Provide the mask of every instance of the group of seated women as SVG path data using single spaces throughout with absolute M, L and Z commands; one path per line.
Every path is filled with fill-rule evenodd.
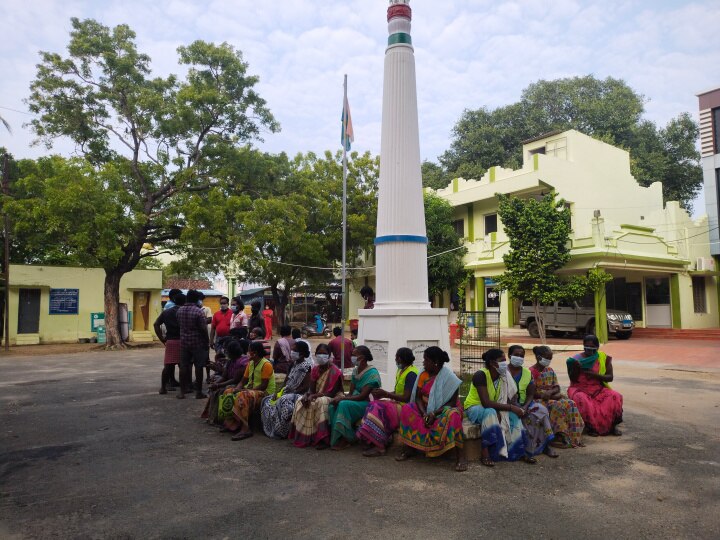
M 590 435 L 620 434 L 616 427 L 622 420 L 622 396 L 607 386 L 613 379 L 611 358 L 599 351 L 599 343 L 595 335 L 584 338 L 584 351 L 566 360 L 571 383 L 567 397 L 561 393 L 556 374 L 550 366 L 554 353 L 546 346 L 534 347 L 535 364 L 525 367 L 525 350 L 519 345 L 510 346 L 508 362 L 502 349 L 491 349 L 482 355 L 486 366 L 473 375 L 464 403 L 460 399 L 461 380 L 450 370 L 448 354 L 434 345 L 424 351 L 422 371 L 414 366 L 415 357 L 409 348 L 399 348 L 396 354 L 397 371 L 393 391 L 381 389 L 381 375 L 372 364 L 372 352 L 363 345 L 353 347 L 351 359 L 353 366 L 348 392 L 344 392 L 343 373 L 332 361 L 327 344 L 318 344 L 313 359 L 308 342 L 300 339 L 294 342 L 290 367 L 282 389 L 277 388 L 272 362 L 266 358 L 266 348 L 258 341 L 230 340 L 224 348 L 227 359 L 221 374 L 211 385 L 203 417 L 237 440 L 252 437 L 252 421 L 260 422 L 266 436 L 280 439 L 289 438 L 296 447 L 341 450 L 357 440 L 363 445 L 363 456 L 373 457 L 385 455 L 395 435 L 403 447 L 396 459 L 403 462 L 419 452 L 433 458 L 454 449 L 456 471 L 468 469 L 463 447 L 463 417 L 480 426 L 481 463 L 489 467 L 499 460 L 536 463 L 536 456 L 543 453 L 552 458 L 559 457 L 555 449 L 581 447 L 583 431 Z

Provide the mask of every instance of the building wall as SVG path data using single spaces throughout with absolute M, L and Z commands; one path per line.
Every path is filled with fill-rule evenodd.
M 80 339 L 91 339 L 96 337 L 96 332 L 91 330 L 91 314 L 104 312 L 104 270 L 97 268 L 88 268 L 18 265 L 10 265 L 10 340 L 12 344 L 18 343 L 18 313 L 20 289 L 40 289 L 40 311 L 38 339 L 40 343 L 51 343 L 76 342 Z M 162 286 L 162 270 L 135 270 L 123 276 L 120 285 L 120 303 L 126 303 L 133 319 L 134 292 L 149 291 L 148 330 L 152 333 L 152 323 L 157 317 L 161 310 L 160 294 Z M 49 315 L 50 289 L 79 289 L 78 306 L 78 314 Z M 20 342 L 29 337 L 31 343 L 33 334 L 21 334 Z M 134 338 L 131 325 L 130 339 Z

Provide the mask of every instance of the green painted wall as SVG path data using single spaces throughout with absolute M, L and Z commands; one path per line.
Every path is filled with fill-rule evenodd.
M 671 313 L 672 311 L 672 328 L 682 328 L 681 319 L 681 310 L 680 295 L 679 278 L 679 274 L 671 274 L 670 279 Z

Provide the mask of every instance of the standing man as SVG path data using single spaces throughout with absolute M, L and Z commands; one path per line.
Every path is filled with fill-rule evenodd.
M 248 326 L 251 331 L 258 327 L 263 328 L 263 334 L 265 333 L 264 328 L 265 324 L 264 322 L 264 318 L 260 312 L 261 304 L 260 300 L 253 300 L 251 303 L 251 314 L 249 320 Z
M 219 346 L 221 338 L 223 338 L 229 335 L 233 313 L 230 311 L 229 306 L 230 301 L 228 297 L 222 296 L 220 299 L 220 310 L 213 315 L 211 324 L 210 339 L 210 347 L 214 349 L 217 353 L 222 352 L 222 348 Z
M 184 393 L 191 391 L 190 386 L 192 379 L 192 367 L 195 366 L 195 391 L 197 400 L 207 397 L 202 392 L 203 375 L 204 369 L 209 360 L 209 341 L 207 329 L 207 319 L 202 308 L 202 302 L 203 294 L 196 290 L 188 290 L 186 304 L 178 310 L 177 317 L 180 328 L 181 356 L 180 361 L 180 386 L 177 398 L 184 399 Z
M 353 348 L 352 341 L 349 339 L 341 336 L 342 332 L 341 328 L 336 326 L 333 330 L 334 337 L 328 344 L 333 356 L 333 361 L 338 368 L 343 369 L 352 367 L 351 357 Z M 341 362 L 341 348 L 344 340 L 344 362 Z
M 163 308 L 164 309 L 166 310 L 171 308 L 175 306 L 176 304 L 174 300 L 174 298 L 177 294 L 181 294 L 183 292 L 179 289 L 175 288 L 169 290 L 168 295 L 168 299 L 165 304 Z

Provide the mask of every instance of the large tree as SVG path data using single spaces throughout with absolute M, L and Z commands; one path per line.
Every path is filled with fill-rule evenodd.
M 453 129 L 453 137 L 450 148 L 440 158 L 440 162 L 451 177 L 479 178 L 489 167 L 497 165 L 515 168 L 522 166 L 522 141 L 554 130 L 574 129 L 630 151 L 633 173 L 640 184 L 646 186 L 656 181 L 662 182 L 665 200 L 678 200 L 687 209 L 703 183 L 696 143 L 699 128 L 686 112 L 660 128 L 643 118 L 645 98 L 636 92 L 623 81 L 609 77 L 603 80 L 590 76 L 584 76 L 547 81 L 542 80 L 530 85 L 523 91 L 519 102 L 494 109 L 465 110 Z
M 293 291 L 302 284 L 324 286 L 338 278 L 342 256 L 342 153 L 325 152 L 322 157 L 312 153 L 300 154 L 290 161 L 283 155 L 267 158 L 262 168 L 257 171 L 264 187 L 255 190 L 237 189 L 230 183 L 210 191 L 206 204 L 194 204 L 189 206 L 187 227 L 183 234 L 187 239 L 187 261 L 191 265 L 213 271 L 222 271 L 231 275 L 239 273 L 248 281 L 266 284 L 271 289 L 279 318 L 283 319 L 285 308 Z M 353 267 L 361 263 L 363 253 L 371 249 L 374 236 L 377 206 L 376 192 L 380 161 L 368 153 L 361 155 L 354 152 L 348 156 L 348 266 Z
M 80 232 L 68 239 L 99 230 L 116 240 L 115 246 L 86 261 L 105 268 L 105 316 L 109 346 L 121 345 L 117 322 L 120 279 L 144 258 L 158 254 L 160 249 L 178 240 L 184 227 L 184 206 L 193 194 L 207 191 L 230 175 L 226 166 L 240 150 L 238 146 L 259 137 L 262 129 L 275 131 L 278 127 L 264 101 L 254 90 L 257 78 L 250 75 L 240 52 L 227 44 L 216 45 L 200 41 L 178 48 L 179 62 L 188 68 L 183 81 L 174 75 L 155 77 L 151 76 L 150 57 L 137 51 L 134 32 L 125 24 L 110 28 L 92 20 L 73 19 L 67 56 L 43 51 L 28 101 L 29 108 L 36 116 L 31 124 L 39 139 L 50 146 L 57 137 L 68 137 L 76 143 L 76 152 L 87 160 L 88 165 L 74 164 L 82 169 L 84 179 L 93 185 L 92 189 L 121 191 L 111 195 L 123 206 L 122 219 L 110 221 L 95 213 L 76 214 L 74 224 Z M 67 247 L 79 252 L 85 244 L 81 242 Z
M 453 220 L 453 208 L 446 200 L 432 193 L 424 193 L 425 218 L 428 241 L 428 253 L 429 257 L 427 262 L 429 293 L 431 297 L 442 294 L 446 291 L 454 292 L 465 279 L 467 272 L 464 267 L 463 257 L 467 252 L 467 248 L 463 244 L 463 237 L 457 233 L 452 224 Z
M 542 342 L 545 343 L 545 330 L 540 311 L 541 304 L 550 304 L 559 299 L 581 298 L 588 288 L 588 282 L 585 276 L 562 278 L 556 273 L 570 261 L 569 233 L 571 229 L 570 210 L 562 199 L 556 199 L 556 194 L 551 192 L 539 200 L 532 198 L 520 198 L 498 193 L 498 214 L 509 240 L 509 251 L 503 257 L 505 272 L 496 280 L 500 289 L 508 291 L 513 298 L 531 301 L 534 307 L 535 319 Z

